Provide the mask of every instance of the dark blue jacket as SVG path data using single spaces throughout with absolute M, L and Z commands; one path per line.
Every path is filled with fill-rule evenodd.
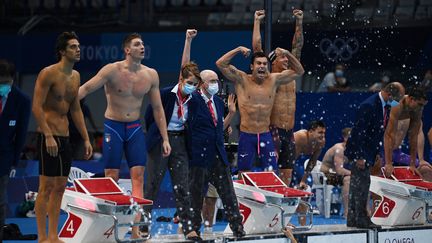
M 198 92 L 194 92 L 189 107 L 189 115 L 188 119 L 190 136 L 189 138 L 191 151 L 190 166 L 207 167 L 211 167 L 216 155 L 220 156 L 222 161 L 227 165 L 229 164 L 226 152 L 224 146 L 224 133 L 223 129 L 224 107 L 224 103 L 222 99 L 216 96 L 213 96 L 213 100 L 216 108 L 217 118 L 217 126 L 215 126 L 209 109 L 205 101 Z
M 383 118 L 383 107 L 378 92 L 368 98 L 360 104 L 355 123 L 352 129 L 351 134 L 347 142 L 345 153 L 349 160 L 360 159 L 366 159 L 366 166 L 372 166 L 383 142 L 384 131 Z
M 162 138 L 159 131 L 154 119 L 152 106 L 148 105 L 145 115 L 145 124 L 147 132 L 146 135 L 146 139 L 147 151 L 149 151 L 156 145 L 161 142 Z M 160 90 L 161 100 L 163 107 L 165 115 L 166 121 L 167 126 L 170 120 L 173 113 L 174 106 L 177 98 L 175 93 L 171 92 L 174 86 L 170 86 Z M 185 125 L 186 137 L 188 133 L 188 120 Z M 187 103 L 189 108 L 190 105 L 190 101 Z
M 4 108 L 0 116 L 0 177 L 9 174 L 11 166 L 16 166 L 19 160 L 21 151 L 23 148 L 25 143 L 31 108 L 30 98 L 13 85 L 11 91 L 9 94 Z

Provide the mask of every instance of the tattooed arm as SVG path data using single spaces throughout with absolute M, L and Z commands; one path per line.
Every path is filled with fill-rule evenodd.
M 248 57 L 250 53 L 250 49 L 247 48 L 242 46 L 240 46 L 228 52 L 220 58 L 217 60 L 216 65 L 223 75 L 228 79 L 233 82 L 241 82 L 246 74 L 242 71 L 239 70 L 234 66 L 230 64 L 231 60 L 236 54 L 240 52 L 246 57 Z
M 303 32 L 303 11 L 298 9 L 294 9 L 293 12 L 294 17 L 295 15 L 296 21 L 296 26 L 295 31 L 292 42 L 292 53 L 299 61 L 301 57 L 301 51 L 303 47 L 304 43 Z

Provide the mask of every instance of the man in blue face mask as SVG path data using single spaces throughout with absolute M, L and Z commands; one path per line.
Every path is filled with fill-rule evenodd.
M 26 137 L 30 113 L 30 98 L 19 89 L 12 85 L 15 74 L 15 69 L 13 64 L 5 60 L 0 60 L 0 144 L 0 227 L 0 242 L 3 237 L 2 230 L 5 219 L 7 185 L 10 175 L 13 176 L 14 167 L 16 166 L 20 158 L 20 153 L 24 146 Z
M 346 67 L 342 64 L 338 64 L 335 66 L 335 70 L 336 71 L 327 73 L 323 79 L 323 80 L 318 89 L 317 92 L 347 92 L 351 91 L 350 84 L 347 80 L 344 73 Z
M 12 84 L 6 81 L 6 83 L 0 83 L 0 96 L 3 97 L 7 98 L 8 95 L 11 90 L 11 88 Z
M 394 107 L 398 105 L 400 103 L 397 101 L 392 99 L 388 101 L 387 104 L 388 105 L 391 107 Z
M 194 93 L 190 109 L 190 139 L 192 144 L 198 144 L 202 146 L 191 146 L 190 171 L 190 189 L 192 198 L 191 203 L 194 214 L 192 221 L 194 229 L 199 232 L 202 220 L 201 213 L 202 211 L 207 231 L 213 224 L 214 207 L 217 197 L 221 198 L 232 232 L 235 237 L 243 237 L 245 234 L 242 224 L 242 218 L 239 209 L 237 199 L 235 195 L 230 170 L 230 165 L 224 145 L 224 131 L 229 125 L 236 111 L 234 95 L 229 95 L 228 102 L 229 111 L 228 115 L 224 118 L 224 101 L 216 95 L 219 89 L 219 81 L 218 76 L 213 70 L 205 70 L 200 73 L 202 80 L 202 84 L 199 91 Z M 205 198 L 203 206 L 203 200 L 207 186 L 209 192 Z
M 347 141 L 344 153 L 349 162 L 346 168 L 351 170 L 347 224 L 348 227 L 369 228 L 376 228 L 380 227 L 371 222 L 366 210 L 367 206 L 370 181 L 370 169 L 375 163 L 375 159 L 379 152 L 382 145 L 385 128 L 389 122 L 390 107 L 386 104 L 392 99 L 398 100 L 404 95 L 405 91 L 404 87 L 399 82 L 393 82 L 384 87 L 381 91 L 372 95 L 362 102 L 358 107 L 356 118 L 350 136 Z
M 157 125 L 157 118 L 153 114 L 154 106 L 148 105 L 145 116 L 145 121 L 147 133 L 146 140 L 148 156 L 147 170 L 147 174 L 144 193 L 146 198 L 152 200 L 156 200 L 161 183 L 167 170 L 170 174 L 175 198 L 177 211 L 185 239 L 197 241 L 201 240 L 196 231 L 192 228 L 190 218 L 192 217 L 190 212 L 191 200 L 188 181 L 190 153 L 188 151 L 191 145 L 189 137 L 190 131 L 190 106 L 193 93 L 201 81 L 199 70 L 197 64 L 188 61 L 190 56 L 185 57 L 185 52 L 189 56 L 191 42 L 196 35 L 197 31 L 191 29 L 186 31 L 186 37 L 179 79 L 176 85 L 164 88 L 160 91 L 160 95 L 167 125 L 168 139 L 171 145 L 172 151 L 169 156 L 163 157 L 161 153 L 162 140 Z M 142 232 L 147 231 L 142 228 Z

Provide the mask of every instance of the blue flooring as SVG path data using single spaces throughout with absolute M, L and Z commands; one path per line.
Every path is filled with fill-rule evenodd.
M 175 210 L 174 208 L 168 208 L 164 209 L 154 209 L 152 215 L 153 219 L 153 223 L 151 227 L 151 235 L 162 234 L 177 234 L 177 224 L 169 222 L 156 222 L 156 219 L 161 216 L 169 217 L 173 217 Z M 35 218 L 8 218 L 5 223 L 14 223 L 19 225 L 20 229 L 23 234 L 37 234 L 36 222 Z M 333 216 L 331 218 L 327 219 L 320 215 L 314 215 L 314 225 L 333 224 L 345 224 L 347 221 L 340 216 L 331 215 Z M 223 221 L 217 221 L 213 228 L 213 232 L 220 232 L 224 231 L 226 226 L 227 226 L 227 222 Z M 59 231 L 63 224 L 66 220 L 67 216 L 66 214 L 61 214 L 59 222 Z M 37 241 L 14 241 L 8 240 L 2 242 L 7 243 L 21 243 L 28 242 L 37 243 Z M 297 225 L 297 218 L 293 217 L 291 223 Z

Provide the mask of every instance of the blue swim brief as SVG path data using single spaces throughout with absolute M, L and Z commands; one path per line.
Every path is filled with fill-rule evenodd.
M 258 154 L 258 157 L 261 163 L 260 168 L 264 170 L 269 169 L 271 165 L 272 170 L 276 171 L 277 169 L 276 155 L 275 148 L 273 142 L 271 133 L 267 132 L 259 134 L 255 134 L 240 132 L 239 138 L 238 149 L 238 170 L 243 171 L 251 170 L 256 154 Z
M 139 120 L 131 122 L 120 122 L 108 119 L 105 119 L 104 124 L 103 156 L 102 158 L 106 169 L 120 169 L 120 166 L 124 151 L 129 168 L 136 166 L 145 166 L 147 158 L 146 155 L 146 149 L 145 138 L 140 121 Z

